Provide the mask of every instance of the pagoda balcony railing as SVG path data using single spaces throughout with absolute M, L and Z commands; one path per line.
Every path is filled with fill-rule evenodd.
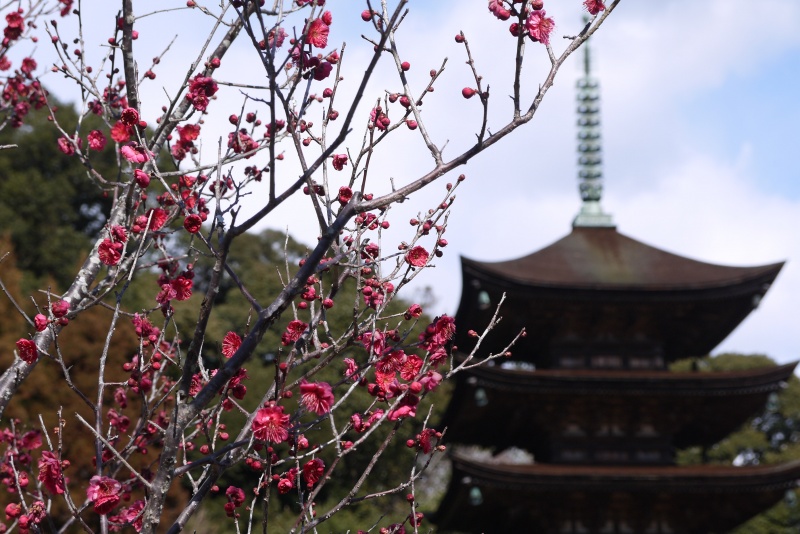
M 635 355 L 615 354 L 560 354 L 553 359 L 556 367 L 564 369 L 622 369 L 645 370 L 666 370 L 666 363 L 663 357 L 659 355 Z
M 580 438 L 566 438 L 558 437 L 550 440 L 550 448 L 552 454 L 548 462 L 563 464 L 620 465 L 674 465 L 674 450 L 668 439 L 640 439 L 598 438 L 594 437 Z

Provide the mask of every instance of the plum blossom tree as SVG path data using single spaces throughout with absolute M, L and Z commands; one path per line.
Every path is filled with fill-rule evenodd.
M 435 83 L 444 75 L 444 63 L 421 84 L 413 84 L 400 46 L 409 0 L 367 2 L 362 13 L 366 63 L 350 65 L 349 48 L 336 44 L 336 23 L 349 12 L 339 3 L 320 0 L 228 0 L 213 4 L 192 0 L 142 13 L 147 3 L 122 0 L 105 42 L 92 44 L 84 34 L 85 23 L 100 24 L 89 5 L 66 0 L 31 0 L 6 4 L 0 67 L 5 73 L 0 112 L 3 127 L 22 128 L 30 109 L 52 106 L 26 43 L 51 44 L 59 59 L 47 67 L 73 84 L 80 114 L 77 126 L 68 131 L 51 108 L 53 142 L 65 157 L 81 161 L 86 179 L 114 201 L 89 253 L 67 288 L 34 295 L 35 317 L 15 300 L 14 305 L 30 326 L 29 335 L 2 349 L 17 356 L 0 377 L 0 415 L 40 365 L 58 367 L 66 387 L 88 407 L 93 417 L 61 413 L 56 427 L 10 424 L 0 435 L 4 447 L 0 478 L 17 499 L 6 508 L 6 521 L 32 533 L 46 520 L 51 501 L 63 500 L 70 513 L 60 528 L 179 532 L 216 492 L 225 473 L 244 463 L 259 475 L 252 488 L 226 487 L 224 511 L 241 528 L 253 528 L 253 510 L 263 504 L 263 530 L 267 530 L 269 499 L 290 493 L 298 507 L 293 532 L 309 531 L 352 503 L 408 493 L 408 516 L 390 519 L 380 532 L 419 531 L 423 518 L 413 495 L 430 455 L 442 451 L 441 434 L 420 409 L 422 399 L 462 368 L 501 355 L 470 355 L 459 364 L 450 358 L 454 319 L 443 315 L 411 334 L 423 311 L 416 303 L 393 315 L 388 304 L 443 253 L 448 214 L 465 175 L 448 182 L 437 204 L 420 208 L 404 240 L 392 246 L 387 237 L 393 206 L 451 173 L 532 119 L 566 58 L 597 30 L 618 3 L 583 2 L 593 17 L 562 40 L 555 37 L 555 23 L 538 0 L 489 0 L 486 29 L 516 44 L 508 61 L 515 65 L 513 78 L 506 81 L 511 103 L 503 123 L 489 131 L 489 103 L 494 101 L 463 32 L 454 37 L 475 85 L 460 92 L 483 110 L 473 143 L 464 152 L 446 155 L 421 110 L 436 105 Z M 305 256 L 281 269 L 282 287 L 266 300 L 256 297 L 230 257 L 245 233 L 273 220 L 276 211 L 295 196 L 303 196 L 320 235 Z M 57 343 L 70 323 L 97 306 L 111 310 L 104 349 L 97 354 L 93 389 L 77 385 Z M 178 29 L 194 42 L 191 55 L 173 54 L 169 46 L 150 62 L 138 51 L 151 21 L 176 14 L 202 17 L 210 28 L 208 35 L 196 35 L 189 25 Z M 386 150 L 404 129 L 419 137 L 431 157 L 428 171 L 397 184 L 372 163 L 375 152 Z M 390 441 L 405 434 L 416 462 L 404 480 L 382 492 L 360 493 Z M 391 429 L 374 445 L 372 458 L 339 502 L 320 510 L 316 500 L 351 454 L 375 440 L 379 426 Z M 248 320 L 217 339 L 208 330 L 223 283 L 231 283 L 249 304 Z M 94 473 L 86 480 L 74 480 L 62 444 L 67 423 L 93 435 Z M 122 365 L 126 380 L 110 379 L 111 337 L 118 328 L 134 331 L 139 347 Z M 256 85 L 223 66 L 233 46 L 247 46 L 262 81 Z M 551 62 L 526 102 L 522 71 L 526 54 L 544 54 Z M 167 493 L 181 483 L 190 488 L 189 502 L 165 525 Z M 249 384 L 246 366 L 265 352 L 273 369 L 271 381 Z M 131 307 L 130 285 L 148 276 L 154 280 L 148 307 Z M 190 331 L 179 328 L 175 310 L 202 290 Z M 96 153 L 113 144 L 118 172 L 104 176 L 93 164 Z M 380 62 L 389 62 L 396 74 L 377 95 L 367 89 Z M 144 91 L 166 68 L 183 81 L 156 94 Z M 337 330 L 327 318 L 334 307 L 347 307 L 349 322 Z M 347 413 L 349 397 L 368 398 L 368 409 Z M 205 260 L 213 266 L 200 284 L 194 265 Z M 264 347 L 269 329 L 279 330 L 280 343 Z M 215 130 L 215 113 L 227 118 L 226 131 Z M 90 116 L 100 117 L 104 128 L 85 128 Z M 79 20 L 69 35 L 61 18 Z M 225 358 L 213 365 L 207 354 L 216 350 Z

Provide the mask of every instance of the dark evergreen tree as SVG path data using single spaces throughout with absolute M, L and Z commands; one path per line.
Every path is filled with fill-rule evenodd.
M 45 107 L 38 110 L 31 110 L 24 125 L 18 128 L 6 127 L 0 131 L 0 145 L 16 144 L 17 148 L 0 150 L 0 232 L 11 236 L 17 255 L 19 268 L 38 279 L 50 278 L 64 287 L 74 275 L 75 267 L 89 245 L 89 236 L 95 234 L 103 225 L 111 203 L 108 193 L 97 180 L 87 178 L 88 169 L 76 157 L 68 157 L 59 150 L 57 132 L 48 121 L 50 111 Z M 89 154 L 91 166 L 109 182 L 117 181 L 117 167 L 113 146 L 110 142 L 103 151 L 95 152 L 83 147 Z M 78 115 L 73 107 L 51 100 L 60 124 L 69 132 L 74 132 L 78 121 Z M 84 138 L 90 130 L 101 127 L 101 120 L 92 114 L 83 120 L 79 134 Z

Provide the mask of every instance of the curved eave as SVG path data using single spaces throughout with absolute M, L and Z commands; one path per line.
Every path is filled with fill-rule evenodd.
M 800 460 L 775 465 L 738 467 L 713 465 L 683 466 L 605 466 L 526 464 L 501 464 L 485 463 L 454 454 L 452 458 L 455 475 L 471 477 L 472 483 L 507 488 L 546 490 L 571 489 L 606 492 L 613 489 L 694 492 L 710 491 L 727 492 L 758 491 L 779 488 L 786 489 L 795 487 L 800 475 Z
M 561 432 L 558 422 L 568 417 L 582 417 L 584 427 L 590 429 L 594 421 L 616 406 L 636 406 L 645 401 L 661 436 L 669 436 L 674 447 L 681 448 L 696 445 L 710 446 L 735 430 L 750 417 L 762 409 L 770 393 L 780 390 L 784 382 L 791 378 L 796 362 L 775 367 L 733 372 L 704 372 L 565 370 L 523 371 L 480 366 L 460 373 L 454 393 L 443 418 L 442 425 L 448 427 L 447 439 L 451 442 L 486 446 L 501 450 L 513 445 L 521 446 L 546 459 L 551 454 L 550 441 Z M 478 390 L 482 390 L 483 403 L 477 402 Z
M 556 393 L 578 393 L 629 395 L 653 394 L 683 396 L 689 395 L 696 396 L 740 395 L 775 391 L 779 389 L 781 383 L 789 379 L 798 363 L 793 362 L 781 366 L 740 371 L 714 372 L 679 372 L 623 370 L 539 370 L 531 371 L 508 369 L 483 365 L 466 371 L 483 387 L 509 391 L 532 392 L 537 394 Z
M 667 252 L 640 242 L 617 232 L 612 228 L 575 228 L 572 233 L 549 246 L 525 257 L 501 262 L 482 262 L 462 257 L 462 267 L 465 279 L 472 277 L 516 290 L 554 289 L 657 292 L 693 291 L 709 289 L 731 288 L 756 282 L 771 283 L 782 268 L 783 262 L 759 266 L 735 267 L 702 262 Z
M 563 532 L 564 522 L 582 524 L 585 532 L 605 532 L 608 524 L 625 523 L 628 531 L 643 532 L 659 522 L 675 533 L 726 532 L 779 501 L 787 489 L 794 488 L 800 475 L 800 461 L 770 466 L 744 467 L 713 466 L 657 467 L 615 467 L 487 464 L 453 456 L 453 477 L 448 490 L 433 519 L 441 532 L 453 531 L 482 533 L 531 532 L 552 533 Z M 472 499 L 477 490 L 478 501 Z

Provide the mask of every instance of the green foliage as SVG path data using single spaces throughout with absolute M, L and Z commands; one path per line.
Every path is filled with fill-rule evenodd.
M 785 389 L 771 397 L 764 411 L 745 423 L 740 430 L 730 435 L 706 451 L 705 462 L 724 465 L 739 464 L 775 464 L 800 459 L 800 380 L 793 375 Z M 797 490 L 787 493 L 787 498 L 734 530 L 731 534 L 788 534 L 800 531 L 800 506 L 797 501 L 800 496 Z M 775 362 L 764 354 L 749 355 L 733 353 L 725 353 L 717 356 L 676 362 L 671 369 L 686 371 L 695 368 L 700 371 L 734 371 L 775 366 Z M 676 460 L 679 465 L 689 465 L 703 463 L 703 454 L 698 446 L 677 452 Z
M 27 275 L 26 286 L 40 285 L 36 281 L 52 279 L 65 288 L 76 271 L 76 266 L 89 245 L 88 235 L 95 233 L 103 224 L 111 202 L 97 184 L 87 177 L 87 170 L 77 158 L 65 156 L 57 147 L 58 132 L 48 122 L 48 108 L 30 111 L 25 125 L 17 129 L 8 127 L 0 131 L 0 145 L 17 144 L 17 148 L 0 150 L 0 233 L 11 234 L 20 267 Z M 113 143 L 109 143 L 104 151 L 91 154 L 92 164 L 99 173 L 113 181 L 117 175 Z M 79 118 L 72 106 L 60 106 L 58 102 L 50 102 L 60 110 L 56 114 L 61 125 L 68 132 L 74 132 Z M 84 136 L 92 129 L 100 127 L 100 119 L 90 115 L 83 122 L 80 133 Z
M 739 527 L 733 530 L 730 534 L 796 534 L 800 528 L 800 506 L 797 502 L 798 496 L 798 491 L 793 491 L 788 493 L 786 498 L 781 502 L 765 512 L 753 518 Z
M 670 370 L 678 372 L 683 371 L 690 371 L 694 370 L 712 372 L 725 371 L 740 371 L 759 368 L 772 367 L 776 365 L 774 361 L 766 355 L 760 354 L 723 353 L 713 356 L 708 356 L 701 358 L 689 358 L 676 361 L 670 365 Z
M 307 251 L 306 247 L 282 233 L 272 230 L 267 230 L 259 234 L 246 234 L 238 238 L 228 258 L 230 267 L 240 280 L 246 281 L 247 292 L 263 306 L 268 304 L 284 287 L 282 280 L 287 280 L 287 268 L 292 274 L 296 271 L 298 262 Z M 229 330 L 243 336 L 240 326 L 252 323 L 254 311 L 232 277 L 227 272 L 221 282 L 215 305 L 214 314 L 207 330 L 208 339 L 220 342 Z M 200 255 L 195 263 L 195 293 L 202 293 L 206 288 L 214 263 L 214 258 Z M 266 334 L 261 344 L 264 348 L 261 355 L 276 354 L 280 347 L 280 335 L 289 320 L 285 320 Z M 181 332 L 189 335 L 193 334 L 195 313 L 178 314 L 176 321 Z M 218 346 L 212 346 L 203 351 L 206 358 L 221 357 Z

